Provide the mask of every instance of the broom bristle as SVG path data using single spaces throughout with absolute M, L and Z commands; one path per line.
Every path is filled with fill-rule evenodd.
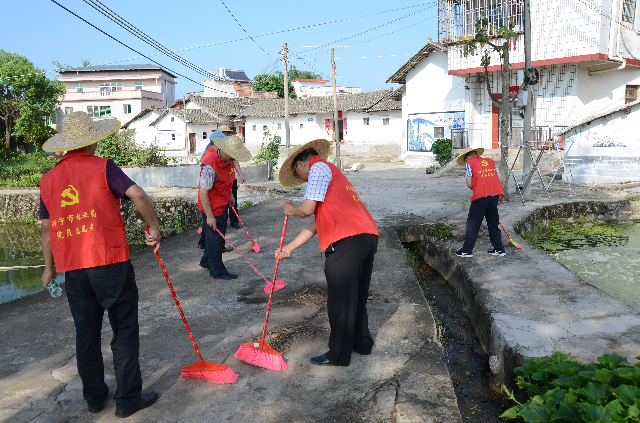
M 288 284 L 281 280 L 276 280 L 274 289 L 274 293 L 288 286 Z M 265 287 L 263 292 L 267 295 L 270 295 L 271 285 L 271 281 L 269 281 Z
M 211 363 L 204 361 L 198 361 L 198 362 L 190 366 L 183 367 L 180 377 L 199 379 L 205 380 L 215 384 L 232 384 L 238 379 L 238 375 L 230 368 L 226 365 L 220 365 Z
M 202 225 L 201 227 L 200 225 L 198 229 L 198 234 L 201 234 L 203 229 Z
M 234 356 L 238 359 L 252 365 L 275 371 L 280 371 L 287 370 L 288 366 L 280 353 L 272 349 L 265 343 L 260 348 L 260 343 L 243 343 L 236 352 Z
M 253 250 L 257 253 L 259 253 L 261 249 L 260 248 L 259 244 L 258 243 L 254 241 L 252 244 L 253 248 Z

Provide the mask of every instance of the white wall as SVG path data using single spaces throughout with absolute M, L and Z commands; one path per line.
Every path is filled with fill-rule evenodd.
M 352 145 L 400 145 L 402 142 L 402 137 L 404 122 L 402 119 L 402 111 L 398 110 L 396 111 L 374 112 L 370 113 L 348 112 L 346 116 L 348 133 L 346 137 L 347 144 Z M 364 126 L 364 118 L 369 118 L 369 124 Z M 382 124 L 385 118 L 389 119 L 389 125 Z
M 134 140 L 138 145 L 148 146 L 154 142 L 155 138 L 156 128 L 152 126 L 148 126 L 159 116 L 159 112 L 151 111 L 146 114 L 130 124 L 127 129 L 135 130 Z
M 578 81 L 577 88 L 577 122 L 604 111 L 613 109 L 625 104 L 625 85 L 640 85 L 640 68 L 633 66 L 628 66 L 624 68 L 626 69 L 588 76 L 588 68 L 578 67 L 577 72 Z
M 203 97 L 237 97 L 237 96 L 233 82 L 229 80 L 212 79 L 210 80 L 203 81 L 204 89 Z
M 283 146 L 285 143 L 285 130 L 284 117 L 271 118 L 247 117 L 245 127 L 245 142 L 248 148 L 253 147 L 259 147 L 263 141 L 264 126 L 273 135 L 277 135 L 281 137 Z M 290 116 L 289 123 L 291 128 L 290 133 L 290 143 L 293 145 L 300 145 L 317 138 L 327 138 L 322 127 L 323 121 L 319 122 L 315 114 L 302 114 L 295 116 Z M 252 129 L 255 124 L 256 130 Z M 277 128 L 280 123 L 280 129 Z M 302 128 L 299 127 L 302 123 Z

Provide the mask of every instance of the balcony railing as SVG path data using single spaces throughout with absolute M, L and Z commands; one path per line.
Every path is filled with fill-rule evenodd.
M 65 94 L 64 101 L 102 100 L 119 99 L 132 99 L 141 98 L 159 100 L 163 99 L 162 93 L 143 90 L 118 90 L 114 91 L 87 91 L 79 92 L 69 91 Z
M 439 41 L 443 43 L 453 43 L 462 41 L 475 35 L 475 24 L 479 21 L 484 21 L 490 35 L 497 34 L 497 29 L 513 21 L 519 28 L 523 27 L 522 17 L 523 13 L 523 0 L 447 0 L 438 3 L 438 31 Z

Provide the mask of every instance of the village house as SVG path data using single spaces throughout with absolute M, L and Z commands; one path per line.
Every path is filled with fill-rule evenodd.
M 293 87 L 297 97 L 300 99 L 315 96 L 333 96 L 333 86 L 327 86 L 326 84 L 330 80 L 308 79 L 298 79 L 290 81 Z M 352 87 L 336 86 L 336 95 L 351 94 L 362 92 L 360 87 Z
M 273 92 L 253 91 L 254 82 L 245 74 L 244 70 L 231 70 L 223 68 L 219 68 L 218 78 L 203 81 L 204 90 L 197 94 L 206 97 L 225 97 L 229 98 L 240 97 L 267 98 L 277 98 L 277 93 Z
M 56 120 L 60 124 L 65 116 L 75 111 L 85 111 L 94 119 L 116 118 L 121 122 L 126 122 L 144 110 L 151 108 L 167 108 L 175 102 L 175 76 L 157 65 L 141 64 L 130 65 L 108 65 L 81 67 L 63 70 L 57 80 L 63 83 L 66 88 L 66 93 L 62 99 Z M 62 130 L 61 125 L 56 130 Z

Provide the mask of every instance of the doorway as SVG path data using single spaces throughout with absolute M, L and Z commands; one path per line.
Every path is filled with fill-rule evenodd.
M 189 133 L 189 154 L 196 154 L 197 149 L 196 138 L 196 134 L 194 133 Z

